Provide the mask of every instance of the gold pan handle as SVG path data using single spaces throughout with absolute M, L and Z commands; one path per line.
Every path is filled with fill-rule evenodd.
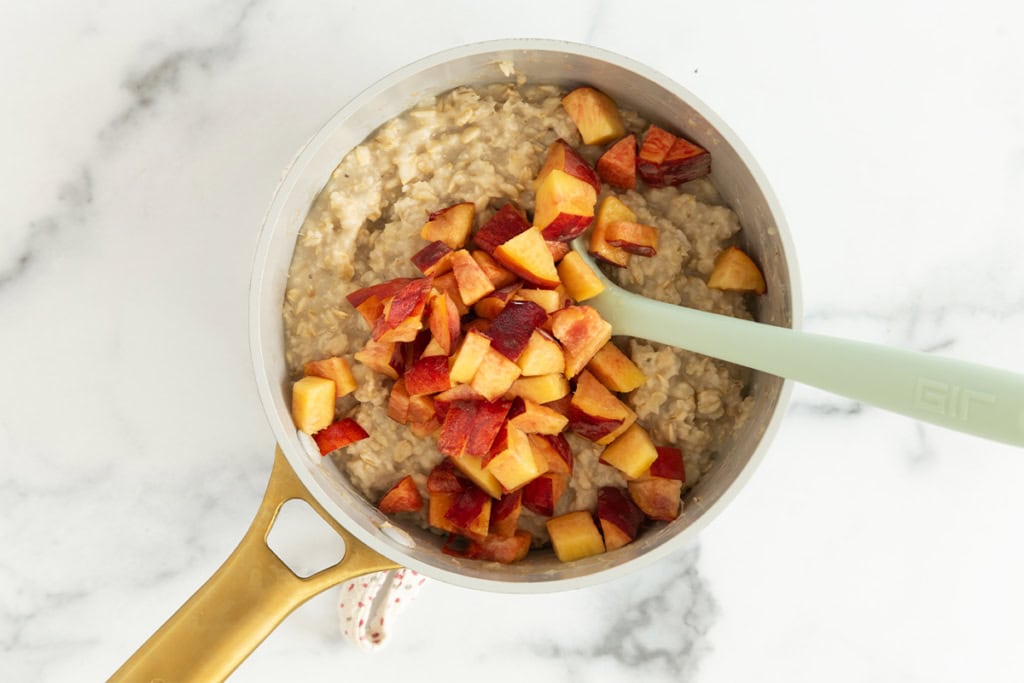
M 153 682 L 221 681 L 227 678 L 288 614 L 314 595 L 354 577 L 399 566 L 359 541 L 334 520 L 306 490 L 278 447 L 266 492 L 253 522 L 238 546 L 210 579 L 108 679 L 114 682 L 148 683 Z M 267 546 L 266 539 L 282 505 L 291 499 L 301 499 L 311 506 L 345 541 L 345 554 L 339 562 L 306 578 L 297 577 Z

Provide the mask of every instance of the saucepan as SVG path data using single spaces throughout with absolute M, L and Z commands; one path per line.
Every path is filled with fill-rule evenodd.
M 711 152 L 715 164 L 710 178 L 743 226 L 743 247 L 761 265 L 768 283 L 767 294 L 753 302 L 755 319 L 775 326 L 796 327 L 800 318 L 800 301 L 793 250 L 781 211 L 761 171 L 734 133 L 705 105 L 683 87 L 640 63 L 594 47 L 555 41 L 525 39 L 488 42 L 456 48 L 422 59 L 382 79 L 335 114 L 303 147 L 283 176 L 263 223 L 253 269 L 250 300 L 251 353 L 260 397 L 278 445 L 267 491 L 251 528 L 223 566 L 116 673 L 112 680 L 223 680 L 293 610 L 317 593 L 358 575 L 401 566 L 465 588 L 514 593 L 536 593 L 580 588 L 634 572 L 687 545 L 736 494 L 764 455 L 786 409 L 790 383 L 767 373 L 751 373 L 747 391 L 753 400 L 747 421 L 719 447 L 714 467 L 685 495 L 683 513 L 673 522 L 647 531 L 634 542 L 614 552 L 561 564 L 551 552 L 534 552 L 524 561 L 504 566 L 445 555 L 440 537 L 417 528 L 398 528 L 350 485 L 331 459 L 312 453 L 295 429 L 289 408 L 291 380 L 286 369 L 282 312 L 288 269 L 299 228 L 313 201 L 342 157 L 383 123 L 426 98 L 458 86 L 515 80 L 573 86 L 586 83 L 610 94 L 621 106 L 638 111 L 651 121 L 681 132 Z M 347 550 L 339 563 L 301 579 L 267 546 L 266 538 L 282 505 L 293 498 L 305 501 L 343 538 Z

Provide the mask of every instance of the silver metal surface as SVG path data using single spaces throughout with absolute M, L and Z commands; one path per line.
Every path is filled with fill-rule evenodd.
M 534 553 L 523 563 L 504 566 L 461 560 L 441 553 L 439 537 L 417 529 L 406 529 L 414 545 L 390 528 L 388 520 L 354 490 L 328 459 L 312 459 L 294 430 L 289 411 L 290 384 L 285 365 L 282 311 L 287 274 L 298 230 L 312 202 L 342 157 L 380 125 L 426 97 L 459 86 L 512 80 L 497 65 L 508 61 L 531 82 L 572 86 L 586 83 L 608 93 L 624 108 L 635 109 L 652 121 L 677 130 L 711 151 L 713 162 L 712 180 L 743 223 L 743 245 L 764 269 L 769 293 L 758 300 L 755 315 L 761 321 L 795 328 L 800 320 L 800 302 L 793 248 L 778 204 L 749 153 L 718 117 L 681 86 L 633 60 L 587 46 L 549 40 L 503 40 L 457 48 L 415 62 L 376 83 L 333 116 L 300 152 L 283 177 L 265 219 L 256 254 L 250 297 L 250 344 L 259 393 L 276 438 L 303 483 L 335 519 L 373 549 L 426 575 L 459 585 L 502 592 L 538 592 L 577 588 L 632 572 L 687 544 L 737 492 L 764 454 L 786 408 L 790 384 L 772 376 L 754 373 L 749 390 L 755 401 L 748 420 L 732 441 L 720 445 L 717 464 L 686 497 L 683 515 L 672 523 L 644 533 L 637 541 L 616 552 L 562 565 L 550 552 Z

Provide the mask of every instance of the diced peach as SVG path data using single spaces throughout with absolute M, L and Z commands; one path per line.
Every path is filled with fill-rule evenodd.
M 412 423 L 426 423 L 436 416 L 436 411 L 431 397 L 426 395 L 416 395 L 409 398 L 408 420 Z
M 497 499 L 502 497 L 502 489 L 500 484 L 489 471 L 484 469 L 481 456 L 463 455 L 450 459 L 457 469 L 493 498 Z
M 495 536 L 508 537 L 515 535 L 522 507 L 521 499 L 522 495 L 521 489 L 506 494 L 492 504 L 490 534 Z
M 708 174 L 711 168 L 711 156 L 706 150 L 684 139 L 678 137 L 652 124 L 646 133 L 637 158 L 637 172 L 648 185 L 655 187 L 681 184 Z
M 412 262 L 424 275 L 431 276 L 441 275 L 451 270 L 451 255 L 454 251 L 442 241 L 438 240 L 429 244 L 411 257 Z
M 507 444 L 505 449 L 490 459 L 485 467 L 501 484 L 505 491 L 512 491 L 517 489 L 536 478 L 545 472 L 547 468 L 546 462 L 540 462 L 534 453 L 527 434 L 513 427 L 508 427 L 506 431 Z
M 531 547 L 532 537 L 529 532 L 515 529 L 511 535 L 505 536 L 493 534 L 479 540 L 471 540 L 465 552 L 465 557 L 478 560 L 498 562 L 507 564 L 519 561 L 526 557 Z
M 496 289 L 491 281 L 480 267 L 475 259 L 465 249 L 460 249 L 452 254 L 452 267 L 462 301 L 467 305 L 471 305 Z
M 540 404 L 550 403 L 568 395 L 570 390 L 569 384 L 564 374 L 560 373 L 529 377 L 522 377 L 516 380 L 510 388 L 507 395 L 511 397 L 519 397 L 531 400 Z
M 558 274 L 569 296 L 577 302 L 581 302 L 594 297 L 604 291 L 605 286 L 596 274 L 577 252 L 569 252 L 557 266 Z
M 438 393 L 451 388 L 449 372 L 449 360 L 447 356 L 429 356 L 418 360 L 407 370 L 404 376 L 406 388 L 410 396 Z
M 563 98 L 562 105 L 579 130 L 584 144 L 603 144 L 621 137 L 625 131 L 617 105 L 609 96 L 591 87 L 581 87 L 572 91 Z
M 492 500 L 485 492 L 475 486 L 470 486 L 468 489 L 457 495 L 443 516 L 454 525 L 459 532 L 469 538 L 478 540 L 486 537 L 489 529 L 489 522 Z
M 373 340 L 383 343 L 413 341 L 423 327 L 423 318 L 432 287 L 432 277 L 415 279 L 385 302 L 383 313 L 376 322 L 372 331 Z
M 431 295 L 428 301 L 428 311 L 427 318 L 430 331 L 444 355 L 450 355 L 461 334 L 461 319 L 456 303 L 447 293 L 435 290 Z
M 473 239 L 475 244 L 488 254 L 493 255 L 496 248 L 525 231 L 531 226 L 514 204 L 506 204 L 497 211 L 476 233 Z
M 583 371 L 577 381 L 576 389 L 572 396 L 568 412 L 569 428 L 581 436 L 599 444 L 607 444 L 631 426 L 636 421 L 636 414 L 627 406 L 620 401 L 588 371 Z
M 699 146 L 684 139 L 678 137 L 661 164 L 661 182 L 665 185 L 677 185 L 694 180 L 709 174 L 711 170 L 711 154 Z
M 530 442 L 536 456 L 543 458 L 547 465 L 549 471 L 568 475 L 572 474 L 574 467 L 574 458 L 568 442 L 562 434 L 549 435 L 545 434 L 530 434 Z
M 450 371 L 451 382 L 467 384 L 472 380 L 487 352 L 491 347 L 491 340 L 485 335 L 475 330 L 470 330 L 466 335 L 460 348 L 456 355 Z
M 543 165 L 535 180 L 535 186 L 539 187 L 547 177 L 552 170 L 560 170 L 591 185 L 598 194 L 601 189 L 600 182 L 594 171 L 586 161 L 575 152 L 570 145 L 562 139 L 558 139 L 549 146 Z
M 354 391 L 357 387 L 357 383 L 346 360 L 341 357 L 331 357 L 323 360 L 307 362 L 304 366 L 304 375 L 321 377 L 332 380 L 335 384 L 336 398 L 340 398 Z
M 322 455 L 326 455 L 333 451 L 369 437 L 368 433 L 352 418 L 345 418 L 335 422 L 315 433 L 313 437 Z
M 458 287 L 458 283 L 453 272 L 449 272 L 434 278 L 434 287 L 438 290 L 447 293 L 451 299 L 455 302 L 457 310 L 460 316 L 465 315 L 469 312 L 469 308 L 462 299 Z
M 355 307 L 356 311 L 359 313 L 372 329 L 382 314 L 384 309 L 384 302 L 376 296 L 372 296 Z
M 441 424 L 437 417 L 432 417 L 427 420 L 420 422 L 416 422 L 410 421 L 408 425 L 410 432 L 415 436 L 421 438 L 436 437 L 440 430 Z
M 596 514 L 600 522 L 607 550 L 611 551 L 629 543 L 636 537 L 640 525 L 643 521 L 644 515 L 639 509 L 621 489 L 615 487 L 607 486 L 599 489 L 598 494 Z
M 681 505 L 681 494 L 683 483 L 677 480 L 654 477 L 629 481 L 627 485 L 632 500 L 646 516 L 652 519 L 664 521 L 672 521 L 678 517 Z
M 609 245 L 623 249 L 632 254 L 648 257 L 656 255 L 658 242 L 658 231 L 656 227 L 628 221 L 615 221 L 609 224 L 605 232 L 605 238 Z
M 766 287 L 764 278 L 759 268 L 747 254 L 735 246 L 729 246 L 716 259 L 713 271 L 708 281 L 708 287 L 725 290 L 748 292 L 760 295 L 765 293 Z
M 420 233 L 422 238 L 430 242 L 441 241 L 453 250 L 462 248 L 465 244 L 472 229 L 475 210 L 475 205 L 470 202 L 463 202 L 430 214 L 428 221 L 422 228 Z
M 459 533 L 460 529 L 453 523 L 446 516 L 456 500 L 461 496 L 462 491 L 444 492 L 430 492 L 428 507 L 428 524 L 431 526 L 441 530 L 453 533 Z
M 354 358 L 374 371 L 397 380 L 404 365 L 400 345 L 396 343 L 382 343 L 370 339 L 362 350 L 354 354 Z
M 566 490 L 569 477 L 565 474 L 548 472 L 527 483 L 523 488 L 522 505 L 536 514 L 549 517 L 553 515 L 558 502 Z
M 494 321 L 506 306 L 514 297 L 522 285 L 518 281 L 495 291 L 476 302 L 473 306 L 473 313 L 479 317 Z
M 547 313 L 538 305 L 530 301 L 511 300 L 493 321 L 488 330 L 492 348 L 512 361 L 516 361 L 528 343 L 534 330 L 547 320 Z
M 569 241 L 584 231 L 593 221 L 597 192 L 592 185 L 587 182 L 556 169 L 549 172 L 537 189 L 533 226 L 541 230 L 544 240 Z
M 647 184 L 657 187 L 665 185 L 662 176 L 662 163 L 665 159 L 678 138 L 664 129 L 652 124 L 645 133 L 637 158 L 637 171 L 639 175 Z
M 569 419 L 564 415 L 557 412 L 548 407 L 536 403 L 527 399 L 521 399 L 523 403 L 523 412 L 509 418 L 509 424 L 527 433 L 546 434 L 552 435 L 561 433 L 566 427 Z
M 630 256 L 629 252 L 609 244 L 606 237 L 607 228 L 612 222 L 621 221 L 636 221 L 637 217 L 623 202 L 613 195 L 609 195 L 602 200 L 597 212 L 590 238 L 588 252 L 606 262 L 617 266 L 624 267 L 628 264 Z
M 530 228 L 497 247 L 494 252 L 494 258 L 506 268 L 525 280 L 543 288 L 555 289 L 560 283 L 554 261 L 538 228 Z
M 642 370 L 612 342 L 608 342 L 596 353 L 587 365 L 587 369 L 609 389 L 613 391 L 623 393 L 631 391 L 643 385 L 647 379 Z
M 534 289 L 522 288 L 515 294 L 514 299 L 524 301 L 529 301 L 537 305 L 548 314 L 552 313 L 562 307 L 563 303 L 563 295 L 556 289 Z
M 441 453 L 455 457 L 467 455 L 476 456 L 483 456 L 488 454 L 495 438 L 504 425 L 505 418 L 511 406 L 511 401 L 459 400 L 451 403 L 446 412 L 438 441 L 438 448 Z
M 485 273 L 495 287 L 499 289 L 512 284 L 517 280 L 517 276 L 497 263 L 487 252 L 481 249 L 477 249 L 470 252 L 473 257 L 477 262 L 482 271 Z
M 451 458 L 445 458 L 432 469 L 427 478 L 426 485 L 428 493 L 455 493 L 464 491 L 470 484 L 456 469 Z
M 658 457 L 657 451 L 647 432 L 639 425 L 634 423 L 604 449 L 600 457 L 601 462 L 612 465 L 624 473 L 627 477 L 635 478 L 644 474 Z
M 420 494 L 411 475 L 407 475 L 401 479 L 384 494 L 380 500 L 377 507 L 383 512 L 388 514 L 402 512 L 417 512 L 422 508 L 423 502 Z
M 603 346 L 610 341 L 612 333 L 611 325 L 601 318 L 597 310 L 585 305 L 570 306 L 560 310 L 551 316 L 553 336 L 561 343 L 565 358 L 565 372 L 567 377 L 571 378 L 577 375 Z
M 388 416 L 395 421 L 401 424 L 407 424 L 409 417 L 409 413 L 410 397 L 405 387 L 404 379 L 399 378 L 393 385 L 389 396 L 388 409 Z
M 558 373 L 563 373 L 565 369 L 565 358 L 561 347 L 555 339 L 540 329 L 535 329 L 531 334 L 527 343 L 516 361 L 522 371 L 522 376 L 529 377 Z
M 568 562 L 605 552 L 604 542 L 590 512 L 580 510 L 552 518 L 545 523 L 556 555 L 561 562 Z
M 353 306 L 357 307 L 363 303 L 371 299 L 375 299 L 380 302 L 392 297 L 414 280 L 410 278 L 396 278 L 391 280 L 356 290 L 346 296 L 347 301 Z
M 492 346 L 487 349 L 479 366 L 471 381 L 470 385 L 485 398 L 490 401 L 500 398 L 506 393 L 521 373 L 520 367 L 499 352 Z
M 602 181 L 623 189 L 635 189 L 637 185 L 636 174 L 636 142 L 635 135 L 630 134 L 609 147 L 597 161 L 596 170 Z
M 292 416 L 297 429 L 311 435 L 323 429 L 331 424 L 334 417 L 335 399 L 336 393 L 335 384 L 332 380 L 315 376 L 306 376 L 294 383 L 292 390 L 292 401 L 291 406 Z

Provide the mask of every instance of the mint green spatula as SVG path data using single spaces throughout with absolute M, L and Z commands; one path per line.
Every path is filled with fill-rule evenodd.
M 671 345 L 807 384 L 923 421 L 1013 445 L 1024 446 L 1024 375 L 938 356 L 797 331 L 663 303 L 628 292 L 611 282 L 596 265 L 579 237 L 572 246 L 605 284 L 604 292 L 582 303 L 594 307 L 611 326 L 615 335 L 626 335 Z

